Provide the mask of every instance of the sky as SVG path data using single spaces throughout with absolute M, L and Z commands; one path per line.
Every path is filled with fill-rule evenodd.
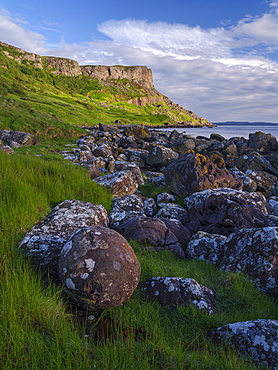
M 44 1 L 34 0 L 0 0 L 0 40 L 33 53 L 71 58 L 77 60 L 79 64 L 126 65 L 145 65 L 153 71 L 154 84 L 157 90 L 167 96 L 176 103 L 211 122 L 235 121 L 264 122 L 278 122 L 278 0 L 142 0 L 134 2 L 129 0 L 97 0 L 81 0 L 77 1 L 53 0 Z

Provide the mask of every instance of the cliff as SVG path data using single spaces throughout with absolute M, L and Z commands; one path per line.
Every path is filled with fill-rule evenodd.
M 75 60 L 65 58 L 49 56 L 41 56 L 37 54 L 28 52 L 1 42 L 4 53 L 7 57 L 16 61 L 20 64 L 29 64 L 39 69 L 48 71 L 57 76 L 66 76 L 71 77 L 86 76 L 97 80 L 102 86 L 119 91 L 114 94 L 116 100 L 121 100 L 129 104 L 132 104 L 137 107 L 144 107 L 148 105 L 155 105 L 157 112 L 160 108 L 160 114 L 167 114 L 171 119 L 177 123 L 185 123 L 190 125 L 194 123 L 203 126 L 210 126 L 211 124 L 205 119 L 196 115 L 191 111 L 185 109 L 174 103 L 167 97 L 156 90 L 153 84 L 152 70 L 144 66 L 123 66 L 117 65 L 113 66 L 95 65 L 81 65 Z M 98 92 L 104 90 L 99 88 Z

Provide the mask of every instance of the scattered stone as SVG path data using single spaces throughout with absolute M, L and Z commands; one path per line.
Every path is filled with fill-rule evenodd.
M 225 243 L 227 237 L 222 235 L 216 234 L 212 234 L 200 231 L 193 235 L 188 244 L 186 254 L 188 258 L 193 259 L 198 259 L 206 261 L 216 265 L 219 265 L 223 258 Z
M 98 177 L 92 180 L 94 181 L 101 185 L 106 187 L 111 190 L 113 198 L 133 194 L 138 190 L 138 183 L 135 178 L 132 171 L 126 170 L 122 170 L 124 171 L 119 171 L 112 174 L 110 174 Z
M 122 235 L 113 230 L 99 226 L 80 228 L 76 233 L 75 232 L 64 246 L 59 261 L 59 276 L 69 297 L 78 305 L 87 310 L 96 310 L 116 307 L 126 302 L 131 296 L 136 288 L 140 278 L 140 265 L 132 248 Z
M 265 215 L 268 213 L 268 205 L 264 196 L 259 193 L 250 193 L 226 188 L 210 190 L 210 189 L 195 193 L 184 199 L 188 217 L 187 221 L 184 220 L 184 224 L 193 234 L 199 231 L 203 231 L 214 234 L 228 235 L 237 231 L 243 228 L 249 228 L 270 226 L 269 218 Z
M 259 319 L 243 322 L 237 322 L 220 327 L 210 332 L 212 337 L 217 343 L 222 344 L 224 343 L 229 346 L 233 347 L 242 354 L 250 357 L 256 365 L 264 365 L 269 366 L 270 369 L 278 369 L 278 321 L 274 320 Z
M 188 305 L 192 305 L 199 309 L 204 311 L 210 315 L 216 312 L 214 304 L 214 294 L 212 290 L 197 283 L 198 282 L 191 278 L 167 277 L 154 277 L 140 285 L 147 297 L 155 299 L 161 304 L 166 305 L 179 305 L 183 304 Z
M 265 227 L 263 228 L 253 228 L 249 229 L 243 228 L 237 232 L 229 236 L 225 242 L 223 258 L 221 263 L 220 268 L 226 271 L 230 271 L 244 273 L 251 277 L 254 283 L 261 291 L 272 294 L 277 297 L 278 293 L 278 228 L 272 227 Z
M 0 140 L 6 143 L 6 144 L 10 146 L 10 143 L 15 143 L 19 145 L 20 146 L 27 146 L 36 145 L 39 143 L 39 139 L 34 136 L 34 135 L 27 133 L 18 131 L 4 130 L 0 130 Z M 14 145 L 12 146 L 18 146 L 16 145 L 12 144 Z

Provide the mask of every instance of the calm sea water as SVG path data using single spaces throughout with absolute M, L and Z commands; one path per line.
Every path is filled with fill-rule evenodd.
M 219 124 L 215 127 L 209 128 L 210 127 L 192 128 L 176 128 L 176 130 L 180 132 L 184 132 L 189 135 L 195 137 L 199 135 L 209 137 L 211 133 L 217 133 L 228 139 L 232 137 L 243 137 L 248 139 L 250 133 L 254 133 L 258 131 L 265 133 L 270 133 L 278 139 L 278 124 L 266 124 L 256 125 L 250 124 L 246 125 L 230 124 Z M 174 129 L 159 129 L 159 131 L 171 131 Z

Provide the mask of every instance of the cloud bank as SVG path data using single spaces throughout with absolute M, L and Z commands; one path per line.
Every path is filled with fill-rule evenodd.
M 272 0 L 266 13 L 254 16 L 248 15 L 233 26 L 204 29 L 198 26 L 190 27 L 184 24 L 171 24 L 163 22 L 150 23 L 146 20 L 129 19 L 120 21 L 110 20 L 98 25 L 99 30 L 108 40 L 94 40 L 80 44 L 68 44 L 63 38 L 58 45 L 52 45 L 40 34 L 30 31 L 25 24 L 2 11 L 0 15 L 0 40 L 41 55 L 54 55 L 76 59 L 81 64 L 103 64 L 146 65 L 153 70 L 154 84 L 158 90 L 180 105 L 213 122 L 231 120 L 246 121 L 261 121 L 278 122 L 278 107 L 277 103 L 278 89 L 278 2 Z

